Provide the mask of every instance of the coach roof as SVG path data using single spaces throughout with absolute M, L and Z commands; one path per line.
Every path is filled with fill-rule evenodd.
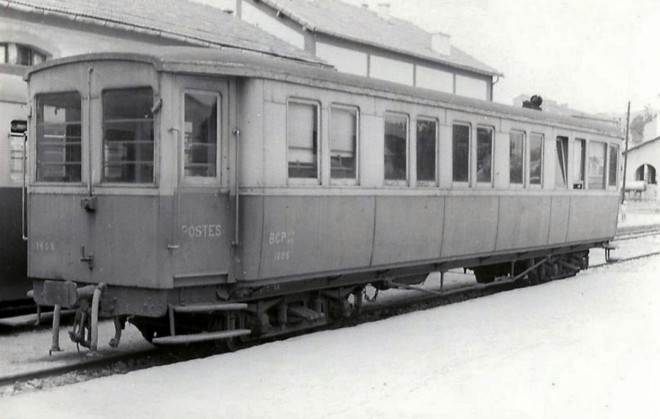
M 568 128 L 583 128 L 600 132 L 604 134 L 619 137 L 621 132 L 614 125 L 601 123 L 575 117 L 560 115 L 459 96 L 375 79 L 338 72 L 334 68 L 319 64 L 304 63 L 247 51 L 193 47 L 152 47 L 141 52 L 127 53 L 116 52 L 85 54 L 47 61 L 30 68 L 25 76 L 26 81 L 34 74 L 49 68 L 76 63 L 90 63 L 96 61 L 123 61 L 149 63 L 158 71 L 187 74 L 220 75 L 243 77 L 253 77 L 278 80 L 398 100 L 425 103 L 431 106 L 440 106 L 445 108 L 497 117 L 505 115 L 509 118 L 542 124 L 549 123 L 564 125 Z

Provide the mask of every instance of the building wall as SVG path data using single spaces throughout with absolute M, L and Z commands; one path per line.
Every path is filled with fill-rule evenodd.
M 640 166 L 649 165 L 656 169 L 656 182 L 660 180 L 660 140 L 647 143 L 641 147 L 630 150 L 627 154 L 626 184 L 629 188 L 636 179 L 636 173 Z M 659 198 L 657 191 L 657 184 L 649 184 L 647 181 L 646 191 L 641 194 L 641 198 L 647 200 L 651 199 L 655 200 Z M 634 198 L 634 194 L 630 194 L 631 198 Z
M 255 24 L 275 36 L 299 48 L 303 48 L 332 65 L 339 71 L 448 93 L 484 100 L 492 100 L 492 77 L 464 70 L 447 65 L 402 54 L 369 45 L 348 41 L 344 39 L 305 30 L 297 23 L 282 15 L 277 16 L 276 12 L 266 5 L 246 0 L 239 0 L 237 9 L 243 20 Z

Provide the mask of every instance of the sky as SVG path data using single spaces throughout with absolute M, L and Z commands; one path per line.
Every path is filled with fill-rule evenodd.
M 551 99 L 575 109 L 592 113 L 624 113 L 629 100 L 633 110 L 649 106 L 660 109 L 660 55 L 657 51 L 660 44 L 660 1 L 656 0 L 389 0 L 392 16 L 413 22 L 429 32 L 441 31 L 450 35 L 453 45 L 504 74 L 495 86 L 494 101 L 511 104 L 513 98 L 521 94 L 539 94 L 546 99 Z M 194 0 L 198 2 L 226 8 L 234 4 L 234 0 Z M 386 0 L 342 0 L 348 3 L 359 5 L 365 3 L 372 9 Z

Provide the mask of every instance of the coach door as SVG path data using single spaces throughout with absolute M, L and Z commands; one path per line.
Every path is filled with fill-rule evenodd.
M 178 147 L 179 154 L 178 187 L 175 193 L 178 209 L 179 248 L 175 256 L 174 287 L 209 285 L 228 282 L 230 276 L 231 260 L 231 242 L 233 227 L 233 202 L 229 192 L 229 123 L 229 89 L 226 81 L 204 80 L 182 77 L 180 96 L 181 128 Z

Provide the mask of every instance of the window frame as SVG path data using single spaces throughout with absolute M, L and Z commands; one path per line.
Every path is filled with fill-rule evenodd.
M 586 180 L 586 170 L 587 148 L 587 141 L 585 138 L 575 137 L 572 142 L 573 142 L 572 153 L 573 151 L 571 171 L 571 189 L 576 190 L 583 190 L 587 189 Z M 581 152 L 578 157 L 578 154 L 576 151 L 576 144 L 580 142 L 581 148 Z M 580 160 L 580 166 L 578 169 L 573 165 L 579 156 Z M 575 187 L 579 185 L 581 187 Z
M 517 189 L 525 189 L 527 186 L 527 181 L 528 177 L 527 168 L 528 164 L 527 157 L 528 146 L 527 141 L 528 136 L 526 131 L 521 129 L 510 129 L 509 132 L 509 139 L 508 143 L 509 147 L 509 180 L 508 184 L 510 188 Z M 522 137 L 522 156 L 521 175 L 522 179 L 520 183 L 512 183 L 511 180 L 511 133 L 519 133 Z
M 606 168 L 607 172 L 606 187 L 608 189 L 617 189 L 619 182 L 620 151 L 619 152 L 620 148 L 618 144 L 611 143 L 607 143 L 608 147 L 607 156 L 606 155 L 607 163 Z M 611 175 L 612 173 L 611 161 L 612 156 L 610 155 L 614 152 L 616 159 L 614 172 L 614 182 L 612 183 Z
M 159 123 L 158 116 L 159 112 L 152 112 L 153 136 L 153 158 L 152 169 L 153 173 L 151 182 L 123 182 L 106 180 L 105 175 L 106 162 L 105 157 L 105 124 L 106 124 L 104 112 L 105 112 L 103 101 L 104 94 L 109 91 L 120 91 L 150 89 L 152 93 L 152 107 L 159 98 L 158 90 L 150 84 L 144 84 L 136 86 L 114 86 L 102 88 L 99 95 L 100 109 L 99 117 L 101 138 L 100 143 L 100 160 L 95 159 L 95 162 L 100 162 L 99 171 L 99 186 L 127 188 L 152 188 L 158 186 L 159 172 L 159 133 L 158 129 Z M 183 132 L 179 135 L 183 136 Z
M 32 122 L 28 122 L 28 133 L 30 128 L 34 128 L 34 140 L 27 143 L 27 160 L 33 155 L 34 159 L 33 163 L 27 162 L 27 169 L 32 180 L 31 184 L 37 186 L 60 187 L 80 187 L 86 185 L 87 181 L 86 176 L 86 172 L 89 164 L 86 160 L 89 144 L 86 134 L 88 130 L 88 118 L 87 111 L 83 105 L 85 96 L 79 89 L 70 89 L 68 90 L 63 90 L 40 92 L 35 93 L 32 97 L 32 104 L 36 110 Z M 70 182 L 39 180 L 38 173 L 39 172 L 38 163 L 39 142 L 38 138 L 39 128 L 38 116 L 39 108 L 39 97 L 46 95 L 68 94 L 73 93 L 78 95 L 80 99 L 80 148 L 81 156 L 80 167 L 81 173 L 79 181 Z
M 181 140 L 177 149 L 179 153 L 178 161 L 180 161 L 179 174 L 184 184 L 188 185 L 213 186 L 222 184 L 222 151 L 223 133 L 224 127 L 222 123 L 223 109 L 224 111 L 223 101 L 224 99 L 223 92 L 214 89 L 188 88 L 183 88 L 181 96 L 181 134 Z M 218 107 L 216 113 L 216 156 L 215 160 L 216 166 L 216 175 L 207 177 L 203 176 L 186 176 L 184 156 L 186 143 L 185 134 L 185 98 L 188 93 L 197 93 L 211 95 L 216 97 Z
M 607 183 L 608 167 L 608 151 L 609 145 L 608 141 L 588 139 L 587 142 L 587 148 L 585 154 L 585 180 L 587 185 L 586 189 L 596 191 L 605 191 L 608 187 Z M 603 166 L 602 187 L 598 188 L 593 188 L 590 186 L 589 175 L 589 167 L 588 163 L 589 159 L 589 153 L 596 144 L 604 147 L 605 149 Z
M 285 124 L 286 157 L 284 162 L 285 166 L 285 171 L 288 185 L 297 185 L 320 186 L 322 183 L 322 134 L 322 119 L 321 115 L 322 109 L 322 104 L 316 100 L 297 97 L 290 97 L 286 99 Z M 289 106 L 292 103 L 314 106 L 316 107 L 316 166 L 316 178 L 291 177 L 289 174 L 289 157 L 290 153 L 289 120 L 290 115 Z
M 415 134 L 416 149 L 415 158 L 416 166 L 415 177 L 416 185 L 420 187 L 437 187 L 439 183 L 439 172 L 440 174 L 439 166 L 440 160 L 439 155 L 440 139 L 440 124 L 438 118 L 422 115 L 416 117 L 415 122 Z M 417 123 L 420 121 L 431 122 L 435 123 L 435 142 L 434 165 L 435 163 L 434 172 L 434 180 L 422 180 L 418 179 L 418 164 L 419 162 L 417 158 L 418 146 Z
M 570 171 L 570 161 L 571 163 L 570 154 L 570 145 L 571 137 L 568 135 L 563 135 L 559 134 L 555 136 L 555 145 L 554 150 L 555 160 L 555 175 L 553 184 L 553 188 L 559 190 L 564 190 L 569 189 L 569 185 L 571 185 L 569 173 Z M 558 152 L 559 150 L 557 146 L 561 141 L 562 147 L 562 153 L 564 153 L 563 160 L 564 165 L 561 167 L 564 171 L 563 177 L 564 185 L 557 185 L 557 176 L 562 174 L 556 172 L 556 170 L 559 166 L 559 156 Z
M 472 166 L 475 173 L 470 173 L 473 177 L 473 182 L 470 184 L 480 188 L 492 188 L 494 184 L 495 170 L 494 162 L 495 164 L 495 138 L 496 132 L 494 126 L 480 124 L 476 126 L 476 135 L 472 135 L 474 144 L 472 148 L 474 156 L 472 158 L 474 161 Z M 489 130 L 491 134 L 490 139 L 490 181 L 479 181 L 478 177 L 479 149 L 479 137 L 478 135 L 479 129 L 484 129 Z
M 356 186 L 360 184 L 360 133 L 361 121 L 360 108 L 357 106 L 332 102 L 328 108 L 328 145 L 329 159 L 328 163 L 330 184 L 337 186 Z M 356 120 L 355 121 L 355 178 L 332 178 L 332 114 L 333 108 L 342 110 L 355 111 Z
M 451 183 L 453 187 L 469 188 L 472 184 L 472 172 L 474 164 L 472 160 L 473 150 L 472 140 L 474 136 L 472 128 L 472 123 L 461 120 L 456 120 L 451 123 L 452 134 L 451 141 L 451 160 L 452 164 L 451 175 Z M 454 176 L 455 162 L 454 135 L 454 126 L 460 126 L 467 127 L 468 131 L 468 137 L 467 142 L 468 146 L 467 155 L 467 181 L 455 180 Z
M 527 174 L 526 186 L 531 189 L 543 189 L 545 179 L 544 178 L 544 171 L 545 163 L 544 165 L 545 153 L 545 134 L 533 131 L 529 134 L 528 138 L 526 158 L 527 158 Z M 541 152 L 540 160 L 541 164 L 539 177 L 540 177 L 539 183 L 532 183 L 531 168 L 532 137 L 536 135 L 540 136 L 541 144 L 540 148 Z
M 383 184 L 386 186 L 408 186 L 410 181 L 410 157 L 411 118 L 409 114 L 401 112 L 391 111 L 387 111 L 383 113 L 383 160 L 382 158 L 383 166 Z M 406 136 L 405 153 L 406 153 L 405 160 L 405 179 L 387 179 L 385 171 L 385 153 L 386 149 L 385 140 L 385 130 L 386 118 L 388 115 L 398 117 L 403 117 L 406 122 L 406 127 L 405 132 Z

